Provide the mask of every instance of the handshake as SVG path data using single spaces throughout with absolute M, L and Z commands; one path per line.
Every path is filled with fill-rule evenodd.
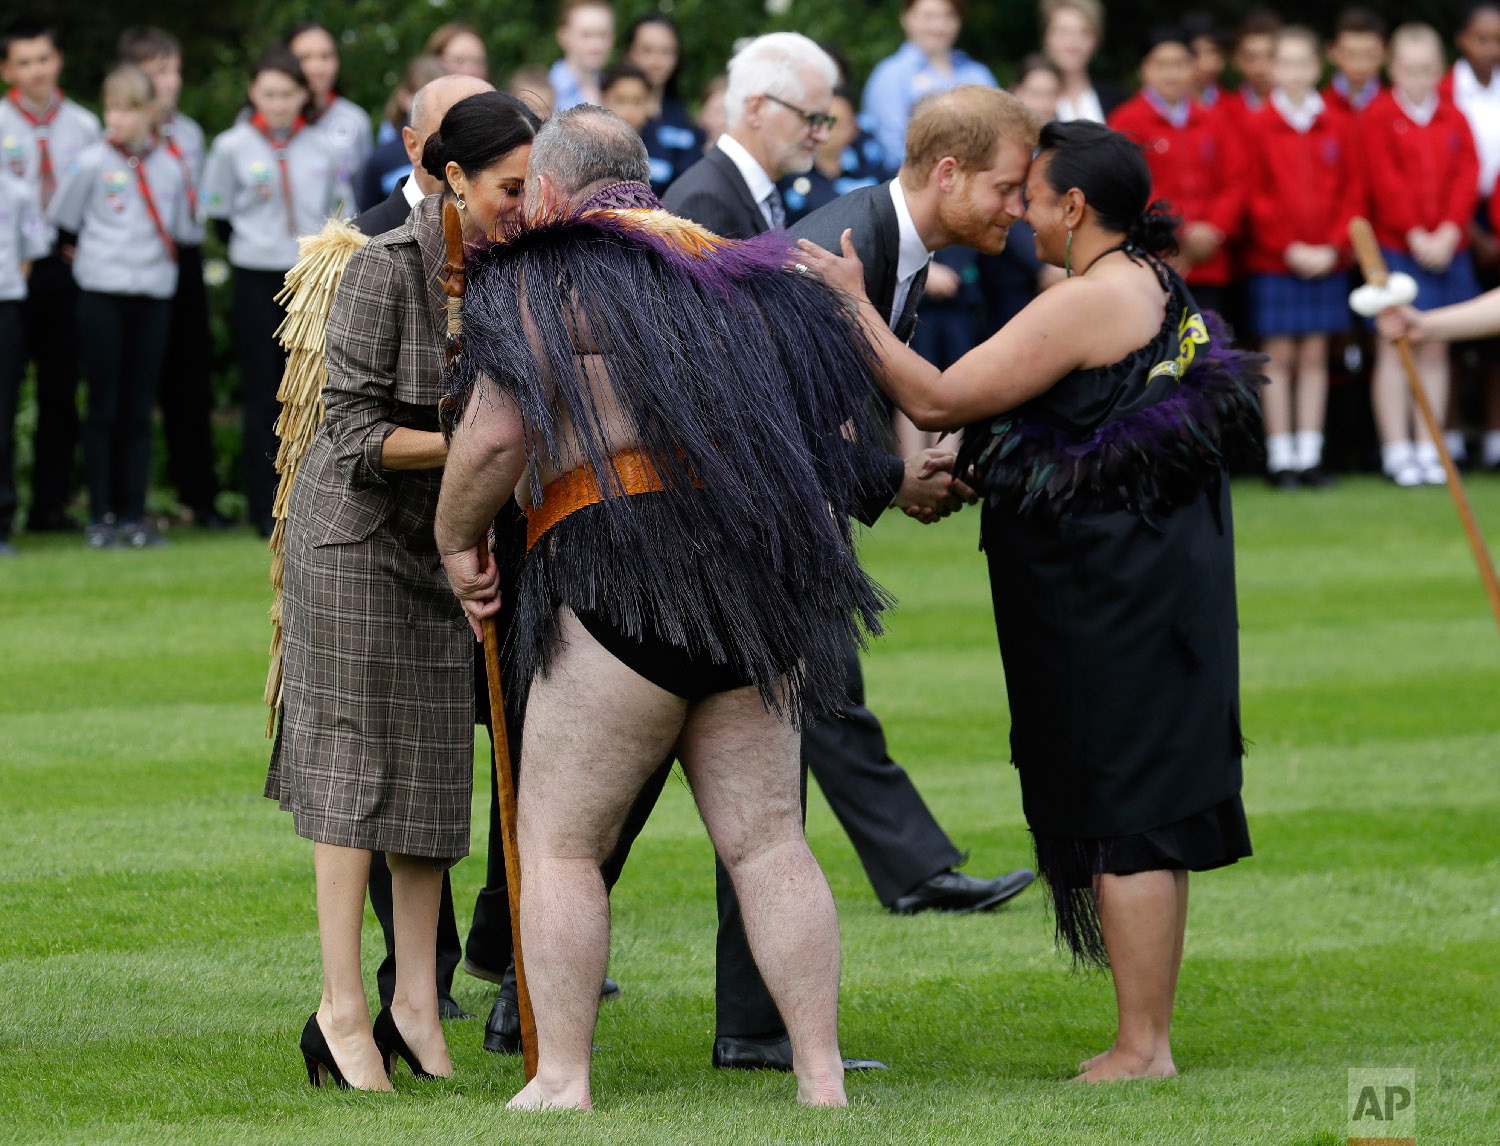
M 971 487 L 953 473 L 957 453 L 949 448 L 934 445 L 905 459 L 903 479 L 892 505 L 924 524 L 930 524 L 959 510 L 963 505 L 977 503 L 978 495 Z

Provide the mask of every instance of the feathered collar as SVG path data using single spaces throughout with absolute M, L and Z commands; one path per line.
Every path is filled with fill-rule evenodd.
M 784 232 L 769 232 L 744 240 L 725 238 L 694 222 L 666 211 L 647 185 L 623 181 L 604 188 L 579 205 L 535 213 L 526 218 L 509 220 L 495 240 L 472 250 L 470 259 L 479 266 L 498 256 L 498 251 L 518 252 L 534 245 L 547 246 L 587 231 L 648 249 L 688 273 L 700 287 L 722 293 L 754 277 L 790 273 L 791 240 Z

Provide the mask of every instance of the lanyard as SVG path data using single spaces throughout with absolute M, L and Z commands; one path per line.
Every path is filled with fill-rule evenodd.
M 286 154 L 286 149 L 299 130 L 305 125 L 306 121 L 300 114 L 288 130 L 284 139 L 279 140 L 262 114 L 258 111 L 251 117 L 251 124 L 261 132 L 270 145 L 279 168 L 280 181 L 286 212 L 287 229 L 290 236 L 295 238 L 297 234 L 291 185 Z
M 172 134 L 168 130 L 165 135 L 165 147 L 168 153 L 178 164 L 181 170 L 190 212 L 195 218 L 197 211 L 197 190 L 194 184 L 191 168 Z
M 51 125 L 61 108 L 63 100 L 61 91 L 55 92 L 51 103 L 44 113 L 38 116 L 23 105 L 19 89 L 13 86 L 8 96 L 18 112 L 34 130 L 38 150 L 41 204 L 44 212 L 56 188 L 56 179 L 48 142 Z
M 163 224 L 147 179 L 144 158 L 151 153 L 149 149 L 143 156 L 136 156 L 117 140 L 109 139 L 111 144 L 125 159 L 127 163 L 136 173 L 139 191 L 145 206 L 169 259 L 176 264 L 177 258 L 176 244 Z

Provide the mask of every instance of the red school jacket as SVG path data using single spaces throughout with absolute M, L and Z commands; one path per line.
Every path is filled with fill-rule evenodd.
M 1407 233 L 1415 227 L 1430 231 L 1447 221 L 1458 226 L 1463 237 L 1457 249 L 1466 247 L 1468 228 L 1477 204 L 1478 159 L 1468 121 L 1451 102 L 1439 99 L 1437 110 L 1427 125 L 1421 126 L 1407 116 L 1389 90 L 1370 103 L 1358 125 L 1370 188 L 1369 215 L 1380 245 L 1407 253 Z
M 1288 273 L 1284 252 L 1294 242 L 1331 246 L 1348 254 L 1348 222 L 1365 209 L 1365 184 L 1353 116 L 1326 106 L 1306 133 L 1299 133 L 1269 103 L 1248 119 L 1245 134 L 1250 155 L 1250 186 L 1248 199 L 1247 268 L 1251 273 Z
M 1228 247 L 1239 233 L 1244 204 L 1242 163 L 1225 118 L 1218 112 L 1193 104 L 1183 127 L 1174 126 L 1148 99 L 1139 93 L 1116 108 L 1109 118 L 1108 126 L 1140 142 L 1152 177 L 1152 199 L 1165 199 L 1185 223 L 1205 222 L 1223 232 L 1227 240 L 1211 258 L 1193 267 L 1185 278 L 1189 284 L 1226 286 L 1230 275 Z

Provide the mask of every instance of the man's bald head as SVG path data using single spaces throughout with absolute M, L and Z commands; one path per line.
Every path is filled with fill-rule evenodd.
M 458 102 L 472 95 L 495 90 L 492 84 L 476 77 L 459 74 L 450 74 L 432 80 L 417 91 L 412 98 L 410 124 L 402 130 L 403 146 L 413 166 L 413 177 L 425 196 L 442 190 L 442 183 L 426 173 L 421 164 L 421 156 L 427 140 L 439 127 L 446 113 Z

